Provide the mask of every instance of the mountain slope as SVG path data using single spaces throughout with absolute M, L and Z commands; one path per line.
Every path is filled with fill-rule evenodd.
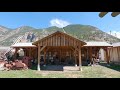
M 68 33 L 74 35 L 72 36 L 76 36 L 80 39 L 84 41 L 105 41 L 110 43 L 113 42 L 111 43 L 115 42 L 119 42 L 120 40 L 120 39 L 117 38 L 102 31 L 95 27 L 88 25 L 69 25 L 65 27 L 64 30 Z
M 0 46 L 9 46 L 16 42 L 16 41 L 20 39 L 21 41 L 25 41 L 26 43 L 28 35 L 31 35 L 33 32 L 35 35 L 35 39 L 37 40 L 42 38 L 48 35 L 57 31 L 60 31 L 65 32 L 73 36 L 74 37 L 76 37 L 84 41 L 105 41 L 109 43 L 118 42 L 120 42 L 120 39 L 117 38 L 102 31 L 95 27 L 88 25 L 81 25 L 77 24 L 75 25 L 69 25 L 63 28 L 61 28 L 55 27 L 55 26 L 42 29 L 38 29 L 28 26 L 23 26 L 12 30 L 8 30 L 10 29 L 3 27 L 5 28 L 1 27 L 4 28 L 0 30 L 1 34 L 0 39 L 1 37 L 0 41 L 0 43 L 1 41 Z

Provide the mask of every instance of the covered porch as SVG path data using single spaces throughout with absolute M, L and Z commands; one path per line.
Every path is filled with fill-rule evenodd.
M 31 57 L 35 57 L 35 53 L 34 55 L 35 51 L 37 51 L 37 47 L 34 45 L 31 44 L 33 43 L 17 43 L 11 46 L 12 49 L 13 47 L 12 51 L 14 55 L 13 54 L 14 58 L 14 59 L 18 59 L 18 56 L 24 56 Z M 22 52 L 22 55 L 18 55 L 21 54 L 18 52 Z
M 83 52 L 85 56 L 84 59 L 86 60 L 90 60 L 90 63 L 94 64 L 95 63 L 98 58 L 99 60 L 100 55 L 99 57 L 100 53 L 100 49 L 103 49 L 105 51 L 103 53 L 105 57 L 104 59 L 107 63 L 108 65 L 110 61 L 110 55 L 109 57 L 110 53 L 108 49 L 111 47 L 113 47 L 113 46 L 106 42 L 97 42 L 93 41 L 95 42 L 87 42 L 87 45 L 84 45 L 83 50 L 85 52 Z
M 11 61 L 13 62 L 18 61 L 16 62 L 21 62 L 27 65 L 28 68 L 31 68 L 32 66 L 32 62 L 35 61 L 36 56 L 37 57 L 35 53 L 36 53 L 37 49 L 38 48 L 34 45 L 31 44 L 33 43 L 17 43 L 11 46 L 11 48 L 12 48 L 10 52 L 9 50 L 9 57 L 13 57 L 9 60 L 9 59 L 7 60 L 11 62 Z
M 81 70 L 81 49 L 86 43 L 65 33 L 58 31 L 44 38 L 33 43 L 34 46 L 35 44 L 38 48 L 38 69 L 40 72 L 40 65 L 42 60 L 44 65 L 45 65 L 49 63 L 61 64 L 65 64 L 65 62 L 72 61 L 70 62 L 76 66 L 79 65 L 79 70 Z

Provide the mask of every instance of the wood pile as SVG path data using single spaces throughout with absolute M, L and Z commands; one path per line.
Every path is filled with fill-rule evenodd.
M 22 60 L 24 64 L 25 63 L 30 69 L 31 65 L 31 62 L 32 58 L 30 57 L 25 56 L 25 58 L 24 56 Z

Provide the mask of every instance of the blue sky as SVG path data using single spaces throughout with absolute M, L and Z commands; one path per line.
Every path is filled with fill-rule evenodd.
M 101 18 L 99 17 L 99 13 L 101 12 L 0 12 L 0 25 L 10 28 L 15 29 L 13 28 L 17 28 L 23 26 L 31 26 L 37 28 L 44 28 L 48 27 L 53 26 L 63 27 L 70 24 L 76 24 L 91 25 L 96 27 L 105 32 L 109 32 L 110 30 L 114 32 L 119 33 L 120 31 L 120 27 L 119 29 L 120 23 L 120 15 L 116 17 L 112 17 L 111 14 L 112 13 L 108 13 L 105 17 Z

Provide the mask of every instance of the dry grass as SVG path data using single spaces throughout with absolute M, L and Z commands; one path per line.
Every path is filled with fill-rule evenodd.
M 57 71 L 43 70 L 39 71 L 28 69 L 30 70 L 14 71 L 0 71 L 0 78 L 120 78 L 120 67 L 119 65 L 115 65 L 107 66 L 104 62 L 103 64 L 94 66 L 93 67 L 91 66 L 84 66 L 82 67 L 83 71 L 79 71 L 75 68 L 73 68 L 77 70 L 71 70 L 71 71 L 69 70 Z

